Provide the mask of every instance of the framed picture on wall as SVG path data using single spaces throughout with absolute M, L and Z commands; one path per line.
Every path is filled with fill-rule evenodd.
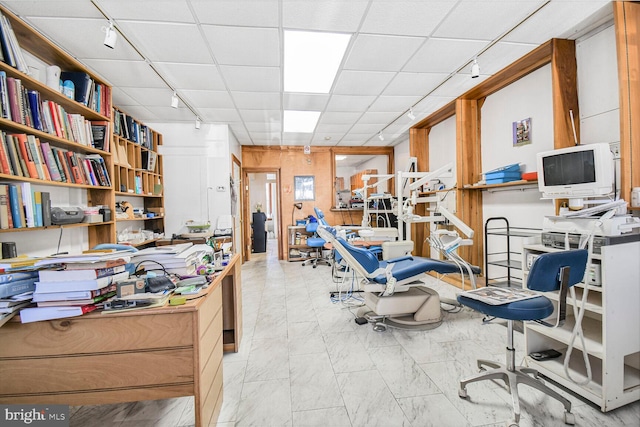
M 315 195 L 314 176 L 294 176 L 294 201 L 308 201 L 315 200 Z
M 513 146 L 517 147 L 529 144 L 531 144 L 531 118 L 527 118 L 519 121 L 512 122 L 513 140 Z

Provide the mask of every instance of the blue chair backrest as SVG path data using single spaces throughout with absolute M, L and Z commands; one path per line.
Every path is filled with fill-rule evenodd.
M 355 258 L 357 262 L 361 264 L 365 270 L 369 273 L 371 273 L 376 270 L 379 266 L 379 262 L 375 255 L 370 251 L 366 249 L 357 247 L 350 244 L 342 238 L 336 238 L 350 254 Z
M 569 267 L 570 269 L 568 286 L 570 287 L 582 281 L 585 273 L 588 251 L 584 249 L 562 251 L 542 254 L 536 259 L 531 267 L 527 280 L 527 287 L 533 290 L 545 292 L 557 290 L 560 288 L 560 270 L 564 267 Z
M 321 225 L 328 226 L 329 226 L 325 218 L 325 216 L 322 210 L 316 207 L 314 207 L 314 210 L 318 219 L 318 221 Z
M 318 222 L 308 222 L 305 227 L 306 231 L 311 233 L 315 233 L 318 227 Z

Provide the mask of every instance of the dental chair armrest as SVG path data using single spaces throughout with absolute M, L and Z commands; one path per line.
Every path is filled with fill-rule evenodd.
M 386 260 L 386 264 L 387 262 L 388 264 L 402 261 L 409 260 L 413 260 L 413 257 L 411 256 L 406 256 L 397 258 L 394 259 Z

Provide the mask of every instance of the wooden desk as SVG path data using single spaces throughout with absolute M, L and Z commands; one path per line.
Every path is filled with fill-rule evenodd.
M 111 314 L 94 312 L 78 317 L 24 324 L 12 320 L 0 328 L 0 404 L 32 403 L 52 404 L 88 405 L 160 399 L 195 395 L 195 426 L 206 426 L 217 421 L 222 403 L 222 350 L 238 351 L 242 333 L 240 255 L 234 255 L 229 264 L 207 289 L 204 297 L 190 301 L 183 306 L 155 308 Z

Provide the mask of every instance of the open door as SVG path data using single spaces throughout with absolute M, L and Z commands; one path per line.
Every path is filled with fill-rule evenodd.
M 233 244 L 235 249 L 241 256 L 243 262 L 247 261 L 245 253 L 243 222 L 244 214 L 243 205 L 244 200 L 242 188 L 242 169 L 240 160 L 236 156 L 232 154 L 231 178 L 233 187 L 232 192 L 232 197 L 235 197 L 235 209 L 232 213 L 234 219 Z

